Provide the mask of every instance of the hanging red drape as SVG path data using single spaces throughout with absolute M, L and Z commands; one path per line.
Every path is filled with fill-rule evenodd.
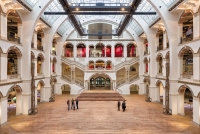
M 132 46 L 131 49 L 131 57 L 134 57 L 135 55 L 135 46 Z
M 119 46 L 115 47 L 115 57 L 122 57 L 123 55 L 123 46 Z
M 86 48 L 82 48 L 82 57 L 86 57 Z
M 66 57 L 70 57 L 70 51 L 67 47 L 65 50 L 65 55 Z
M 110 47 L 106 47 L 106 57 L 111 57 L 111 48 Z

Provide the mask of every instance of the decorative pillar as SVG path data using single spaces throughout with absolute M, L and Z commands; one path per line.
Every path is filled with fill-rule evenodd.
M 1 28 L 0 33 L 1 38 L 6 40 L 7 38 L 7 17 L 5 13 L 1 13 L 0 15 L 1 19 L 0 18 L 1 23 L 0 24 L 1 24 Z
M 35 66 L 34 69 L 34 75 L 36 78 L 38 74 L 37 71 L 37 59 L 33 59 L 34 65 Z
M 33 38 L 34 44 L 34 48 L 37 49 L 37 31 L 34 31 L 33 35 L 34 37 L 33 36 L 34 40 Z
M 178 113 L 178 107 L 177 109 L 178 105 L 177 106 L 178 102 L 178 94 L 176 94 L 170 93 L 169 98 L 169 107 L 172 111 L 172 115 L 177 115 Z
M 36 86 L 35 93 L 35 107 L 37 104 L 37 95 L 38 91 Z
M 164 70 L 162 72 L 164 77 L 166 77 L 166 63 L 169 62 L 167 58 L 166 60 L 164 57 L 163 61 L 163 65 L 161 66 L 163 66 L 162 70 Z
M 77 56 L 77 47 L 73 47 L 74 54 L 74 58 L 78 57 Z
M 104 55 L 105 53 L 104 57 L 107 57 L 106 52 L 107 47 L 105 45 L 104 47 L 104 52 L 105 50 Z
M 45 100 L 45 91 L 44 87 L 41 87 L 40 90 L 40 102 L 44 102 Z
M 17 62 L 18 62 L 17 67 L 18 71 L 17 69 L 18 72 L 16 73 L 19 74 L 21 76 L 22 63 L 22 61 L 21 57 L 18 57 Z
M 165 30 L 163 33 L 163 49 L 166 49 L 167 47 L 167 32 Z
M 89 46 L 86 46 L 86 58 L 90 57 L 89 56 Z
M 200 27 L 200 16 L 199 12 L 194 14 L 193 23 L 193 30 L 192 28 L 193 34 L 193 39 L 199 39 L 200 37 L 200 29 L 199 31 Z
M 19 37 L 18 43 L 21 43 L 22 37 L 22 25 L 20 23 L 18 26 L 18 39 Z
M 31 99 L 31 95 L 28 93 L 29 94 L 23 93 L 22 94 L 22 101 L 23 99 L 22 103 L 23 107 L 22 108 L 22 114 L 28 115 L 28 112 L 31 107 L 30 108 L 31 104 L 30 99 Z
M 178 27 L 178 43 L 181 43 L 182 44 L 183 30 L 183 24 L 179 24 Z
M 183 115 L 185 115 L 184 106 L 184 93 L 179 93 L 178 98 L 178 114 Z
M 199 82 L 200 78 L 200 56 L 197 52 L 197 54 L 193 54 L 193 80 Z M 195 69 L 195 73 L 194 71 Z
M 7 68 L 8 64 L 7 66 L 8 59 L 7 58 L 7 54 L 1 54 L 0 61 L 1 61 L 0 68 L 1 77 L 0 80 L 2 81 L 6 81 L 7 79 Z
M 0 125 L 6 123 L 7 121 L 7 113 L 8 115 L 7 111 L 8 107 L 7 109 L 7 97 L 3 97 L 5 98 L 1 98 L 0 101 Z
M 178 57 L 178 77 L 180 78 L 183 73 L 183 57 Z M 172 69 L 173 69 L 173 68 L 172 67 Z M 199 70 L 199 69 L 198 68 L 198 70 Z
M 198 97 L 193 97 L 193 121 L 199 125 L 200 125 L 200 98 Z

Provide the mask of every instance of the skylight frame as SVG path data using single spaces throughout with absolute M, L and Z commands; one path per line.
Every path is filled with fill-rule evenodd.
M 62 35 L 72 26 L 69 20 L 70 19 L 68 19 L 64 21 L 58 29 L 57 32 L 61 35 Z
M 144 32 L 141 26 L 133 19 L 132 19 L 129 24 L 129 27 L 133 29 L 136 33 L 138 36 L 142 33 Z
M 161 0 L 167 8 L 171 7 L 177 0 Z

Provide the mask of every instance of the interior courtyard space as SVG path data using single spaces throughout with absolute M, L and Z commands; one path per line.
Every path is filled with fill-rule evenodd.
M 125 112 L 119 111 L 117 109 L 117 101 L 79 101 L 79 109 L 67 111 L 66 100 L 78 97 L 74 95 L 56 95 L 56 101 L 52 103 L 41 103 L 38 107 L 39 111 L 37 115 L 27 116 L 29 115 L 24 115 L 16 116 L 12 114 L 9 116 L 7 124 L 6 124 L 0 128 L 0 133 L 3 134 L 69 134 L 162 134 L 199 134 L 200 130 L 198 126 L 193 123 L 192 118 L 192 112 L 187 108 L 188 112 L 187 116 L 167 116 L 163 114 L 163 106 L 159 103 L 150 103 L 144 101 L 145 96 L 135 94 L 122 96 L 127 100 L 126 102 L 127 108 Z

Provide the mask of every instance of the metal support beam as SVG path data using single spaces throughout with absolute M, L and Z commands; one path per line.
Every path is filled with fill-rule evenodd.
M 70 13 L 62 12 L 44 12 L 44 15 L 156 15 L 156 12 L 68 12 Z

